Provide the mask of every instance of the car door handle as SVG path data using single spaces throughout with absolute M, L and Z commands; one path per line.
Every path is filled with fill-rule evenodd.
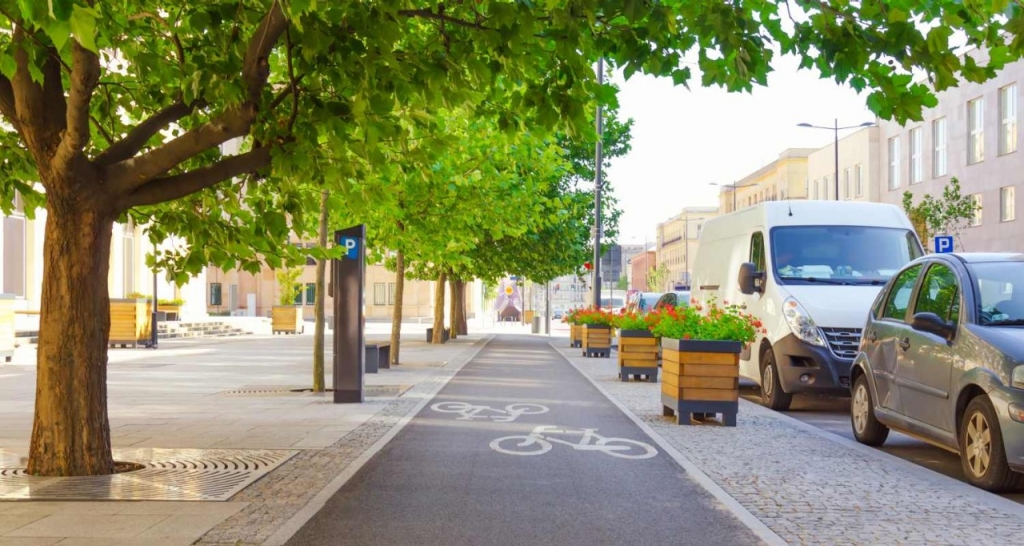
M 869 341 L 873 342 L 877 341 L 877 335 L 876 331 L 871 331 L 868 337 Z
M 904 338 L 899 342 L 899 346 L 905 351 L 909 349 L 910 347 L 910 343 L 909 338 Z

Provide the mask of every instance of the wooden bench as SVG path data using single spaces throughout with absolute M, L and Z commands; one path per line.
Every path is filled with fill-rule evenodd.
M 377 343 L 369 343 L 365 345 L 365 373 L 378 373 L 379 369 L 390 369 L 390 342 L 379 342 Z

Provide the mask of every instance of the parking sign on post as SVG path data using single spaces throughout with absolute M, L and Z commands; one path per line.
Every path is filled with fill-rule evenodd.
M 953 236 L 946 235 L 944 236 L 936 236 L 934 239 L 934 247 L 936 253 L 951 253 L 954 251 L 953 246 Z

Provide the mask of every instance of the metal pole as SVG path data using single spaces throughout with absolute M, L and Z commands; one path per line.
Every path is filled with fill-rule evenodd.
M 551 333 L 551 316 L 550 293 L 550 280 L 546 283 L 545 298 L 545 330 L 546 334 L 550 337 Z
M 840 200 L 839 191 L 839 162 L 838 139 L 838 120 L 836 117 L 834 125 L 834 132 L 835 138 L 834 143 L 835 173 L 835 191 L 836 201 Z
M 688 227 L 689 223 L 688 214 L 684 214 L 684 240 L 683 238 L 684 246 L 684 276 L 686 284 L 689 284 L 688 261 L 688 249 L 689 245 L 688 232 Z
M 594 240 L 593 285 L 594 289 L 593 304 L 596 309 L 601 309 L 601 283 L 600 268 L 602 224 L 602 209 L 601 205 L 602 193 L 602 143 L 603 137 L 602 106 L 598 103 L 596 117 L 596 130 L 597 136 L 595 158 L 595 227 Z M 603 58 L 599 58 L 597 72 L 598 84 L 603 86 Z
M 150 348 L 158 349 L 158 332 L 157 328 L 158 324 L 158 320 L 157 307 L 158 303 L 157 291 L 158 277 L 156 269 L 154 265 L 153 282 L 153 293 L 151 319 L 151 337 Z

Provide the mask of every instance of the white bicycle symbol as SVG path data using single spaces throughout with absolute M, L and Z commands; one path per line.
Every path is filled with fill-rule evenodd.
M 534 415 L 546 413 L 550 410 L 544 405 L 522 403 L 510 404 L 501 409 L 483 405 L 475 405 L 463 402 L 440 402 L 431 406 L 432 410 L 441 413 L 457 413 L 461 416 L 456 420 L 489 420 L 495 422 L 513 422 L 522 415 Z
M 504 454 L 526 456 L 541 455 L 550 451 L 555 443 L 566 445 L 581 451 L 599 451 L 611 456 L 627 459 L 644 459 L 656 456 L 658 451 L 653 447 L 638 441 L 622 438 L 607 438 L 595 433 L 597 429 L 578 429 L 574 430 L 560 429 L 554 426 L 537 426 L 529 435 L 509 436 L 496 439 L 489 444 L 492 449 Z M 580 436 L 580 441 L 573 443 L 550 435 L 560 435 Z

